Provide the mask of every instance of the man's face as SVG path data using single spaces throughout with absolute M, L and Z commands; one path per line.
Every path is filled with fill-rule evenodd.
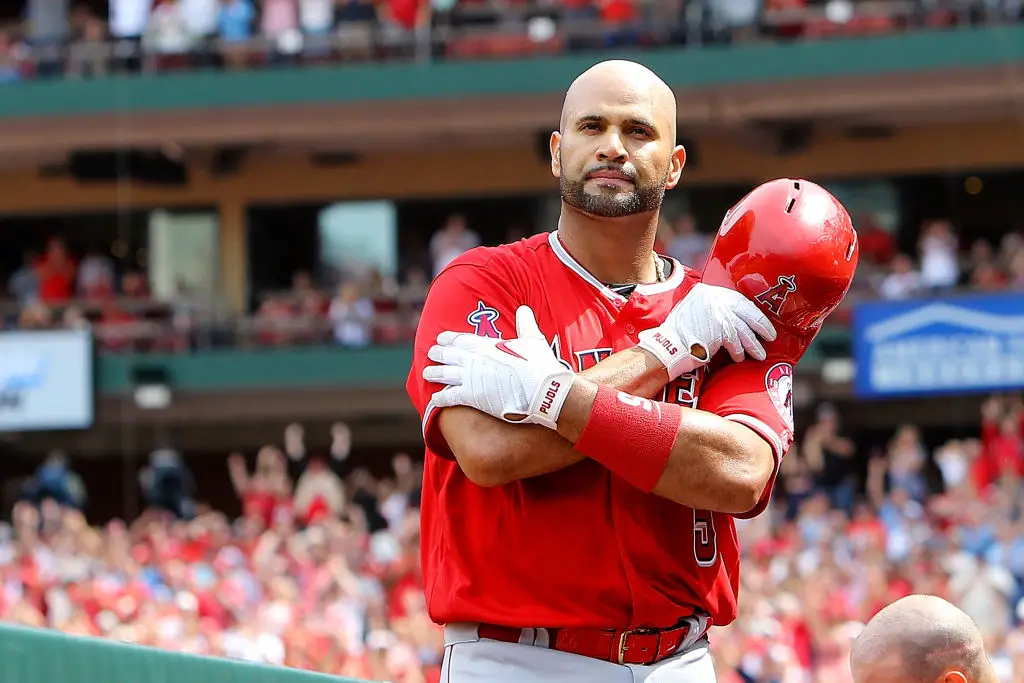
M 665 191 L 678 183 L 685 156 L 684 148 L 674 146 L 674 103 L 643 88 L 633 89 L 625 84 L 613 82 L 586 85 L 568 99 L 563 113 L 562 130 L 553 134 L 551 140 L 552 172 L 559 179 L 562 201 L 587 214 L 604 218 L 615 218 L 656 211 L 660 207 Z

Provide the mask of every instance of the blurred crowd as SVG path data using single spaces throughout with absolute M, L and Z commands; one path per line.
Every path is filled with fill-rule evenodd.
M 1010 290 L 1024 290 L 1024 234 L 1017 232 L 1005 233 L 998 244 L 982 239 L 965 244 L 960 241 L 952 225 L 948 221 L 934 220 L 922 226 L 915 253 L 898 253 L 891 235 L 870 223 L 860 228 L 862 263 L 858 273 L 859 294 L 891 300 L 907 299 L 946 294 L 958 288 L 987 292 Z
M 52 76 L 97 77 L 111 72 L 198 67 L 245 67 L 302 61 L 359 60 L 418 57 L 457 58 L 521 55 L 614 47 L 727 42 L 762 37 L 781 39 L 895 31 L 911 25 L 941 25 L 979 21 L 1016 21 L 1021 11 L 1015 3 L 910 1 L 873 3 L 856 0 L 523 0 L 115 0 L 74 3 L 69 0 L 25 0 L 24 20 L 0 27 L 0 82 Z
M 978 436 L 931 444 L 915 426 L 902 426 L 886 443 L 867 448 L 847 437 L 835 407 L 819 405 L 816 421 L 804 430 L 802 440 L 787 456 L 773 508 L 763 517 L 743 523 L 740 529 L 744 553 L 739 619 L 714 635 L 714 648 L 724 683 L 849 683 L 848 650 L 862 623 L 890 601 L 912 593 L 938 594 L 959 605 L 978 622 L 1003 683 L 1024 682 L 1024 518 L 1021 513 L 1024 496 L 1024 404 L 1019 397 L 993 397 L 984 403 Z
M 418 557 L 420 468 L 405 454 L 394 455 L 390 477 L 375 479 L 362 469 L 345 466 L 352 438 L 345 424 L 332 429 L 332 446 L 324 453 L 306 453 L 302 427 L 289 425 L 282 446 L 267 446 L 258 452 L 253 468 L 242 453 L 227 458 L 230 478 L 241 501 L 242 515 L 235 520 L 194 500 L 195 490 L 187 469 L 172 450 L 157 451 L 139 478 L 149 508 L 136 520 L 90 527 L 82 511 L 88 500 L 66 456 L 54 453 L 24 486 L 9 525 L 0 525 L 0 620 L 27 626 L 53 628 L 71 634 L 105 637 L 160 648 L 299 668 L 364 679 L 412 683 L 438 682 L 443 632 L 426 617 Z
M 26 251 L 22 265 L 8 276 L 7 292 L 12 305 L 6 319 L 8 328 L 35 329 L 89 325 L 94 330 L 100 350 L 107 352 L 183 351 L 200 346 L 283 346 L 335 344 L 353 348 L 407 342 L 412 338 L 431 278 L 458 256 L 484 242 L 465 217 L 455 213 L 432 236 L 422 252 L 407 251 L 398 277 L 388 277 L 373 268 L 325 273 L 312 270 L 295 271 L 288 289 L 260 292 L 251 316 L 241 319 L 230 317 L 214 302 L 195 298 L 183 287 L 169 297 L 153 298 L 144 265 L 126 269 L 101 248 L 74 254 L 59 236 L 48 239 L 40 252 Z M 964 243 L 948 221 L 936 220 L 923 225 L 914 252 L 899 252 L 894 236 L 865 216 L 858 220 L 862 256 L 857 278 L 845 305 L 829 322 L 841 325 L 851 304 L 868 299 L 909 299 L 936 296 L 964 290 L 986 292 L 1024 290 L 1024 236 L 1019 232 L 1006 233 L 997 245 L 982 239 Z M 683 215 L 674 221 L 662 223 L 655 248 L 695 268 L 702 268 L 713 235 L 699 229 L 692 215 Z M 524 236 L 514 230 L 502 238 L 509 242 Z
M 180 460 L 170 451 L 157 451 L 139 478 L 149 507 L 138 520 L 90 527 L 81 511 L 86 500 L 65 456 L 54 454 L 24 487 L 10 526 L 0 527 L 0 620 L 174 649 L 400 683 L 438 681 L 443 632 L 425 616 L 418 553 L 418 511 L 421 468 L 407 454 L 395 454 L 388 476 L 374 478 L 365 470 L 346 466 L 352 435 L 344 424 L 336 424 L 325 453 L 307 453 L 302 426 L 288 426 L 281 445 L 266 446 L 256 456 L 254 469 L 241 453 L 226 461 L 243 513 L 237 520 L 204 506 Z M 848 436 L 836 407 L 823 403 L 786 459 L 771 510 L 739 525 L 744 558 L 739 619 L 711 633 L 721 683 L 849 683 L 847 653 L 860 625 L 885 603 L 912 592 L 936 593 L 957 603 L 979 623 L 1003 683 L 1024 683 L 1024 400 L 1010 396 L 986 400 L 976 435 L 935 444 L 909 424 L 878 446 Z

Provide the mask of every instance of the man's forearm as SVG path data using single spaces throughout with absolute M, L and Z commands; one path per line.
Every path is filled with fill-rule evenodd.
M 658 394 L 669 382 L 669 376 L 663 364 L 653 355 L 637 346 L 614 354 L 588 370 L 579 373 L 579 376 L 593 383 L 606 385 L 629 394 L 646 398 L 651 398 Z
M 734 514 L 746 513 L 755 507 L 774 468 L 774 457 L 769 444 L 749 428 L 705 411 L 680 407 L 682 418 L 665 467 L 653 490 L 654 494 L 694 508 Z M 558 433 L 568 442 L 577 444 L 590 419 L 598 389 L 597 384 L 580 378 L 575 383 L 562 409 L 558 422 Z M 645 449 L 657 447 L 653 441 L 638 434 L 635 443 L 637 459 L 647 456 Z M 604 463 L 615 472 L 617 463 Z M 629 467 L 632 463 L 622 463 L 622 467 Z M 629 476 L 624 470 L 616 473 Z
M 578 463 L 586 457 L 574 449 L 572 444 L 554 431 L 538 425 L 517 425 L 508 423 L 468 407 L 445 408 L 438 419 L 441 431 L 466 474 L 478 484 L 493 486 L 553 472 Z M 580 374 L 582 378 L 639 396 L 650 397 L 655 395 L 669 382 L 665 367 L 652 355 L 635 347 L 615 354 Z

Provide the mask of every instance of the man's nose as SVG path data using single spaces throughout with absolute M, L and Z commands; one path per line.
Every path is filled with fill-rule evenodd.
M 624 145 L 620 134 L 614 130 L 610 130 L 603 138 L 597 153 L 598 158 L 602 161 L 614 161 L 622 163 L 626 161 L 628 157 L 628 153 Z

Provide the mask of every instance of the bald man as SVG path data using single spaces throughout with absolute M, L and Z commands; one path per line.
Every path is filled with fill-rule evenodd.
M 562 204 L 557 230 L 500 247 L 473 249 L 454 261 L 433 282 L 421 315 L 407 390 L 421 416 L 426 447 L 421 522 L 421 542 L 428 614 L 445 627 L 444 683 L 714 683 L 715 675 L 706 634 L 711 623 L 726 624 L 735 619 L 740 555 L 732 515 L 755 516 L 767 501 L 776 463 L 788 448 L 785 405 L 769 396 L 763 339 L 775 339 L 772 325 L 756 306 L 733 290 L 699 284 L 699 273 L 653 250 L 664 192 L 679 183 L 686 151 L 676 144 L 676 103 L 671 89 L 646 67 L 629 61 L 601 62 L 578 77 L 567 90 L 559 126 L 550 136 L 551 172 L 560 183 Z M 548 423 L 505 420 L 494 412 L 522 393 L 499 383 L 467 381 L 463 392 L 444 391 L 451 355 L 440 340 L 459 338 L 485 342 L 499 353 L 522 359 L 511 346 L 527 339 L 566 380 L 565 389 L 580 378 L 596 383 L 609 406 L 631 405 L 652 420 L 625 417 L 623 427 L 565 437 Z M 550 415 L 563 385 L 550 373 L 538 412 Z M 709 361 L 725 348 L 737 362 L 710 371 Z M 674 352 L 650 333 L 663 330 L 679 339 Z M 496 389 L 493 402 L 472 393 Z
M 927 595 L 913 595 L 898 600 L 884 608 L 870 620 L 853 644 L 851 652 L 851 667 L 855 683 L 999 683 L 985 650 L 981 633 L 967 614 L 943 599 Z

